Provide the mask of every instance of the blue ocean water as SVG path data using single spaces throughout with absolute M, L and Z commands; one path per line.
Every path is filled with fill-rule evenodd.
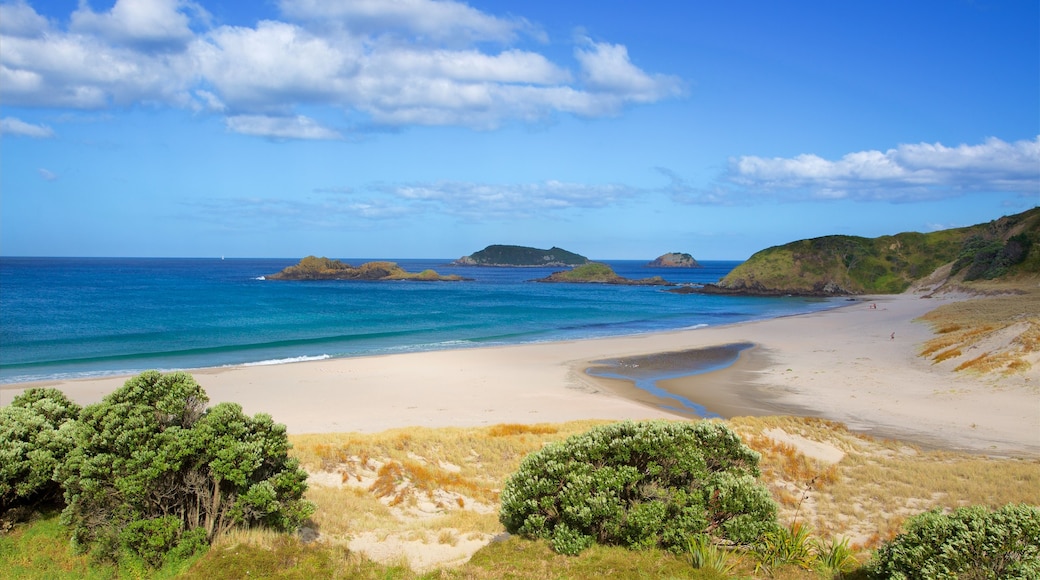
M 443 274 L 457 273 L 474 281 L 457 283 L 328 281 L 316 282 L 269 281 L 262 278 L 298 261 L 289 259 L 4 258 L 0 258 L 0 382 L 9 383 L 123 374 L 150 369 L 185 369 L 245 364 L 274 364 L 299 360 L 622 335 L 729 323 L 789 315 L 834 307 L 837 303 L 819 299 L 730 297 L 672 294 L 655 287 L 531 283 L 558 269 L 453 267 L 448 260 L 395 260 L 409 272 L 432 268 Z M 637 278 L 660 275 L 673 282 L 716 282 L 740 262 L 706 261 L 702 269 L 651 269 L 641 261 L 606 261 L 622 276 Z M 368 259 L 343 260 L 356 266 Z

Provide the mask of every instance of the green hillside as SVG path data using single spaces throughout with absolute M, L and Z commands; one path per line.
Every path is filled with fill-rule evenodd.
M 589 260 L 584 256 L 556 247 L 547 250 L 521 246 L 507 245 L 490 245 L 484 249 L 455 261 L 454 265 L 485 266 L 527 267 L 563 267 L 587 264 Z
M 837 235 L 797 241 L 757 252 L 718 283 L 715 289 L 721 292 L 773 295 L 787 294 L 808 295 L 832 295 L 874 293 L 901 293 L 913 283 L 929 276 L 941 267 L 950 265 L 950 278 L 965 281 L 1001 278 L 1040 273 L 1040 207 L 1026 212 L 973 226 L 927 233 L 911 232 L 873 238 Z

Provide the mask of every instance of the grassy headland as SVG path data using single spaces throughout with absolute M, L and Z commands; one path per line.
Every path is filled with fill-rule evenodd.
M 969 227 L 925 233 L 911 232 L 873 238 L 837 235 L 796 241 L 757 252 L 722 279 L 715 288 L 720 292 L 771 295 L 793 294 L 799 295 L 886 294 L 903 292 L 914 283 L 927 277 L 944 265 L 951 265 L 946 277 L 952 281 L 988 280 L 1040 273 L 1040 209 L 1036 209 Z

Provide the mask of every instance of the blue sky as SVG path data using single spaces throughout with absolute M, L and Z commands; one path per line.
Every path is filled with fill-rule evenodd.
M 454 258 L 496 243 L 561 247 L 599 259 L 650 259 L 667 251 L 685 251 L 700 259 L 744 259 L 764 247 L 831 233 L 870 236 L 971 225 L 1040 205 L 1040 5 L 1034 0 L 978 1 L 616 1 L 263 0 L 258 2 L 158 0 L 5 1 L 0 4 L 0 254 L 11 256 L 153 256 Z

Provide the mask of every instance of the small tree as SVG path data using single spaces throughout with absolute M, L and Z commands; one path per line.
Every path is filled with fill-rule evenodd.
M 101 402 L 84 408 L 75 435 L 76 446 L 58 472 L 67 503 L 62 522 L 72 527 L 73 542 L 84 550 L 89 547 L 100 557 L 114 557 L 121 548 L 137 553 L 157 565 L 168 550 L 210 541 L 233 526 L 265 526 L 288 531 L 295 530 L 313 511 L 312 505 L 301 499 L 306 487 L 306 473 L 287 454 L 289 447 L 284 427 L 263 413 L 249 418 L 236 403 L 222 403 L 206 410 L 207 395 L 189 374 L 149 371 L 131 379 Z
M 903 532 L 879 548 L 871 564 L 873 575 L 878 578 L 905 580 L 920 578 L 940 579 L 985 578 L 1027 579 L 1040 578 L 1040 510 L 1037 506 L 1009 504 L 993 512 L 983 506 L 962 507 L 947 515 L 937 509 L 914 516 L 905 523 Z
M 776 526 L 776 505 L 765 488 L 756 482 L 758 454 L 745 446 L 733 432 L 717 422 L 616 422 L 547 446 L 525 458 L 517 472 L 508 479 L 501 496 L 500 520 L 510 533 L 548 539 L 556 552 L 575 555 L 594 543 L 621 545 L 636 548 L 661 547 L 678 551 L 685 550 L 690 536 L 703 533 L 739 544 L 751 543 Z
M 60 497 L 60 488 L 54 480 L 55 469 L 63 462 L 73 446 L 73 427 L 81 407 L 68 400 L 62 392 L 52 388 L 32 388 L 14 398 L 10 405 L 0 408 L 0 513 L 16 505 L 39 500 L 44 501 Z

